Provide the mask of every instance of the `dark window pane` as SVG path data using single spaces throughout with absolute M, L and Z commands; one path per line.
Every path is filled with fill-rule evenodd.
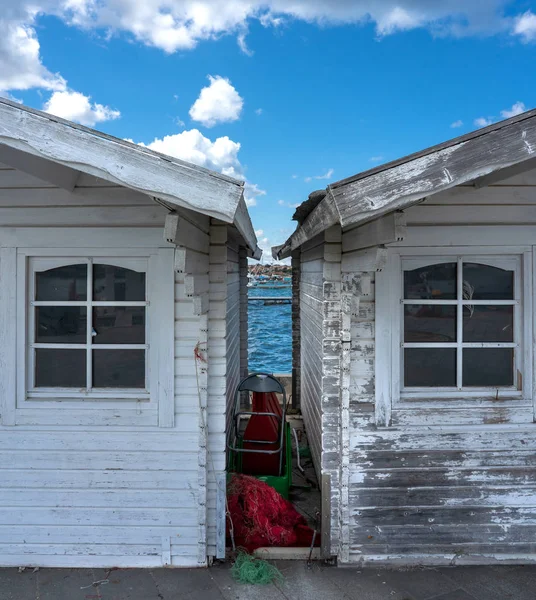
M 110 265 L 99 264 L 95 264 L 93 270 L 93 299 L 96 301 L 145 301 L 145 274 L 131 270 Z
M 513 306 L 492 306 L 472 305 L 463 307 L 463 342 L 513 342 L 514 338 L 513 331 Z
M 35 273 L 36 283 L 35 299 L 38 301 L 85 301 L 87 298 L 87 264 L 76 264 Z
M 456 306 L 440 305 L 404 305 L 404 342 L 456 342 Z
M 424 267 L 408 271 L 404 271 L 404 299 L 456 299 L 456 283 L 457 263 L 444 263 Z
M 96 344 L 145 344 L 145 307 L 96 307 L 93 311 L 93 332 L 92 341 Z
M 468 300 L 472 299 L 477 300 L 510 299 L 514 299 L 514 275 L 513 271 L 504 270 L 496 267 L 474 263 L 464 263 L 463 268 L 463 298 Z
M 145 350 L 93 350 L 93 386 L 96 388 L 145 388 Z
M 472 349 L 465 348 L 463 351 L 463 386 L 472 387 L 501 387 L 513 385 L 514 359 L 514 352 L 512 348 L 483 348 Z
M 456 384 L 456 349 L 418 348 L 406 348 L 404 351 L 404 383 L 405 387 L 454 387 Z
M 35 387 L 51 387 L 86 388 L 86 350 L 64 349 L 35 349 Z
M 36 322 L 35 341 L 38 343 L 86 343 L 86 336 L 87 312 L 85 307 L 71 306 L 65 307 L 42 306 L 35 308 L 35 318 Z

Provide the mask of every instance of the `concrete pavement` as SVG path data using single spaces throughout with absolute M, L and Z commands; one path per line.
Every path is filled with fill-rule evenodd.
M 266 586 L 249 586 L 236 583 L 230 576 L 230 564 L 218 565 L 208 569 L 191 569 L 113 570 L 109 572 L 97 569 L 41 569 L 35 572 L 31 568 L 20 572 L 16 569 L 0 569 L 0 600 L 317 600 L 536 600 L 536 566 L 455 567 L 431 569 L 357 569 L 329 567 L 316 563 L 310 569 L 302 561 L 277 561 L 277 565 L 284 577 L 284 582 Z

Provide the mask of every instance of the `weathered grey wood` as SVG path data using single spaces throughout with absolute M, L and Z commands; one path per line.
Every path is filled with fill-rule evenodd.
M 322 558 L 327 559 L 332 558 L 331 545 L 331 505 L 332 495 L 331 478 L 330 474 L 324 473 L 321 477 L 321 554 Z
M 410 506 L 414 507 L 431 506 L 481 506 L 536 507 L 536 489 L 534 485 L 513 488 L 507 487 L 475 487 L 462 489 L 455 487 L 435 486 L 429 485 L 421 488 L 414 488 L 410 487 L 371 489 L 353 487 L 350 492 L 350 499 L 352 506 L 352 511 L 357 511 L 364 507 L 397 507 Z
M 442 545 L 451 544 L 478 544 L 482 546 L 498 545 L 535 543 L 536 526 L 532 524 L 510 526 L 506 532 L 505 527 L 492 524 L 472 524 L 470 528 L 463 524 L 439 524 L 432 527 Z M 375 546 L 386 544 L 390 546 L 405 545 L 429 545 L 430 539 L 430 526 L 423 525 L 417 526 L 395 526 L 361 527 L 352 541 L 352 545 Z
M 262 256 L 262 250 L 257 245 L 257 239 L 254 230 L 246 205 L 243 194 L 242 195 L 239 200 L 234 217 L 234 224 L 242 236 L 247 245 L 250 250 L 250 254 L 254 259 L 259 260 Z
M 370 527 L 394 527 L 417 526 L 434 527 L 434 523 L 451 525 L 456 524 L 469 528 L 474 525 L 523 526 L 533 526 L 536 521 L 536 509 L 532 507 L 472 507 L 409 507 L 399 508 L 395 507 L 383 508 L 379 507 L 362 509 L 359 515 L 355 515 L 355 523 L 365 528 Z
M 340 221 L 336 206 L 331 194 L 328 194 L 324 200 L 312 211 L 305 221 L 289 239 L 278 253 L 280 259 L 288 258 L 291 254 L 292 250 L 296 249 L 304 243 L 330 227 L 339 223 Z
M 225 176 L 158 153 L 142 147 L 86 128 L 20 105 L 2 98 L 0 102 L 0 143 L 9 148 L 111 181 L 161 199 L 175 206 L 181 206 L 219 218 L 229 223 L 233 222 L 243 191 L 243 184 Z
M 451 468 L 444 467 L 418 470 L 393 469 L 375 470 L 366 469 L 355 473 L 355 477 L 350 477 L 350 481 L 356 488 L 365 487 L 381 488 L 386 487 L 403 487 L 408 488 L 412 487 L 441 486 L 449 487 L 456 486 L 485 486 L 500 483 L 501 486 L 508 486 L 512 488 L 520 486 L 533 485 L 536 480 L 536 467 L 518 468 L 487 468 L 475 469 Z
M 394 410 L 392 416 L 393 425 L 402 427 L 414 425 L 419 426 L 442 425 L 442 426 L 463 424 L 468 425 L 492 425 L 510 423 L 533 423 L 533 404 L 519 404 L 511 406 L 498 405 L 482 406 L 475 411 L 475 407 L 445 408 L 438 407 L 418 408 L 403 410 Z
M 226 554 L 225 544 L 226 532 L 226 488 L 227 486 L 225 473 L 218 473 L 216 477 L 217 501 L 216 506 L 216 558 L 224 561 Z
M 473 181 L 473 186 L 478 189 L 492 185 L 509 178 L 517 176 L 530 170 L 536 168 L 536 158 L 532 158 L 502 169 L 500 169 L 492 173 L 479 178 Z
M 462 449 L 468 451 L 505 453 L 532 450 L 536 451 L 536 439 L 533 435 L 533 424 L 521 426 L 498 425 L 491 427 L 481 427 L 457 428 L 449 427 L 445 429 L 422 429 L 419 425 L 411 428 L 362 431 L 352 439 L 352 447 L 356 450 L 367 450 L 383 451 L 394 454 L 423 451 L 442 451 Z M 357 429 L 367 415 L 362 411 L 358 412 L 355 408 L 352 417 L 355 421 L 353 427 Z M 482 405 L 476 399 L 473 407 L 475 411 L 480 409 Z
M 405 557 L 405 562 L 408 566 L 414 564 L 419 565 L 426 556 L 435 559 L 433 564 L 440 565 L 438 558 L 443 558 L 445 563 L 451 566 L 462 564 L 462 560 L 466 557 L 480 557 L 481 564 L 490 563 L 490 549 L 494 549 L 492 555 L 496 559 L 498 564 L 504 564 L 510 557 L 513 563 L 524 564 L 536 561 L 536 543 L 515 542 L 509 543 L 484 544 L 474 543 L 456 544 L 440 543 L 425 545 L 409 542 L 404 544 L 375 545 L 371 544 L 356 546 L 352 545 L 351 549 L 352 555 L 355 551 L 364 556 L 382 554 L 391 559 L 395 557 Z M 417 558 L 416 562 L 411 562 L 413 557 Z
M 419 207 L 424 207 L 438 205 L 448 205 L 453 206 L 453 210 L 458 210 L 457 205 L 477 205 L 481 206 L 510 204 L 515 206 L 522 205 L 532 205 L 536 204 L 535 187 L 527 185 L 523 186 L 501 186 L 497 185 L 476 189 L 472 186 L 459 186 L 434 195 L 427 198 Z M 405 215 L 409 211 L 405 211 Z
M 463 226 L 474 225 L 480 226 L 485 225 L 498 225 L 502 227 L 507 225 L 530 224 L 536 224 L 536 205 L 518 205 L 506 203 L 502 205 L 490 206 L 468 205 L 452 207 L 445 205 L 421 205 L 409 208 L 406 212 L 408 226 L 441 225 L 459 225 Z
M 37 157 L 4 145 L 0 145 L 0 160 L 14 168 L 29 174 L 42 180 L 69 191 L 73 190 L 80 175 L 80 171 L 75 168 L 67 167 L 49 160 Z
M 387 244 L 396 242 L 400 242 L 404 240 L 406 233 L 406 220 L 404 212 L 395 212 L 345 232 L 342 237 L 342 249 L 343 253 Z
M 337 223 L 347 227 L 363 224 L 389 213 L 406 208 L 435 194 L 476 181 L 478 185 L 511 180 L 512 174 L 525 172 L 535 167 L 533 154 L 536 150 L 536 111 L 531 111 L 524 114 L 433 147 L 333 184 L 328 187 L 328 193 L 292 235 L 279 252 L 280 257 L 288 256 L 292 248 L 296 248 L 322 231 Z
M 304 285 L 301 281 L 301 252 L 298 250 L 292 253 L 292 259 L 291 263 L 292 267 L 292 342 L 292 407 L 296 409 L 301 406 L 301 313 L 300 298 L 301 290 Z M 317 288 L 317 294 L 321 291 Z
M 408 468 L 415 469 L 440 468 L 447 464 L 453 465 L 451 467 L 468 468 L 495 467 L 499 468 L 532 466 L 536 460 L 536 451 L 519 451 L 512 453 L 501 451 L 492 451 L 436 450 L 418 451 L 405 454 L 389 452 L 377 452 L 373 451 L 353 451 L 350 459 L 358 461 L 365 467 L 381 469 L 390 468 Z
M 387 260 L 387 250 L 383 247 L 374 247 L 355 251 L 343 254 L 341 262 L 343 272 L 351 273 L 367 273 L 382 270 L 386 264 Z
M 384 170 L 334 184 L 331 189 L 343 227 L 362 223 L 390 212 L 408 207 L 430 195 L 476 179 L 531 159 L 536 151 L 536 113 L 532 110 L 519 119 L 503 122 L 500 128 L 481 131 L 479 135 L 453 140 L 441 146 L 431 148 L 416 156 L 409 157 L 398 164 L 385 166 Z

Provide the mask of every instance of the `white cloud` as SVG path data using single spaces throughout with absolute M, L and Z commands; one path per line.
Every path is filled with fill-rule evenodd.
M 203 40 L 214 39 L 225 34 L 234 34 L 242 51 L 251 54 L 246 42 L 249 23 L 254 19 L 266 27 L 276 27 L 292 19 L 327 25 L 374 23 L 378 35 L 382 36 L 417 28 L 426 28 L 437 34 L 493 34 L 510 26 L 503 12 L 509 0 L 487 0 L 483 2 L 468 2 L 464 0 L 444 0 L 438 3 L 427 0 L 296 0 L 232 0 L 224 3 L 219 0 L 106 0 L 99 2 L 92 0 L 70 0 L 68 11 L 64 0 L 55 12 L 76 25 L 107 30 L 113 33 L 127 32 L 140 42 L 160 48 L 169 53 L 182 49 L 191 49 Z M 41 0 L 41 4 L 47 2 L 53 5 L 53 0 Z
M 310 182 L 313 180 L 319 180 L 330 179 L 334 173 L 334 169 L 330 168 L 324 175 L 309 176 L 304 179 L 305 182 Z
M 423 16 L 416 11 L 409 11 L 396 5 L 377 20 L 377 30 L 380 35 L 388 35 L 399 31 L 410 30 L 422 26 L 423 22 Z
M 120 117 L 120 112 L 109 107 L 101 104 L 91 102 L 91 97 L 75 91 L 58 91 L 53 93 L 49 100 L 45 103 L 43 110 L 59 117 L 88 126 L 93 126 L 100 122 L 116 119 Z
M 487 0 L 483 1 L 449 0 L 434 2 L 427 0 L 301 0 L 233 0 L 226 2 L 216 0 L 0 0 L 0 90 L 4 92 L 34 88 L 61 91 L 67 89 L 64 79 L 43 64 L 36 32 L 36 22 L 41 16 L 52 15 L 71 26 L 108 35 L 125 35 L 140 43 L 158 48 L 168 53 L 191 49 L 204 40 L 215 40 L 224 35 L 235 35 L 242 50 L 251 55 L 245 39 L 252 20 L 266 27 L 277 27 L 292 20 L 298 20 L 321 25 L 374 24 L 377 35 L 381 37 L 416 28 L 426 29 L 435 35 L 491 35 L 510 32 L 526 42 L 536 39 L 536 15 L 530 11 L 511 17 L 505 16 L 510 0 Z
M 512 106 L 510 109 L 506 109 L 501 111 L 501 116 L 506 119 L 516 116 L 528 110 L 523 102 L 517 101 Z
M 291 264 L 291 260 L 290 258 L 279 261 L 274 261 L 272 254 L 272 247 L 283 244 L 290 235 L 290 231 L 282 230 L 274 231 L 265 235 L 264 231 L 260 230 L 260 234 L 256 232 L 258 240 L 258 246 L 264 251 L 261 259 L 261 263 L 266 264 Z
M 157 138 L 147 145 L 150 149 L 187 161 L 230 176 L 239 178 L 243 176 L 242 167 L 238 159 L 238 153 L 240 149 L 240 143 L 235 142 L 226 136 L 220 137 L 213 141 L 206 137 L 197 128 L 166 136 L 161 139 Z
M 529 10 L 515 19 L 513 31 L 514 34 L 520 36 L 525 43 L 531 42 L 536 40 L 536 15 Z
M 151 149 L 212 170 L 240 180 L 246 180 L 244 192 L 245 199 L 247 206 L 255 206 L 258 197 L 267 194 L 264 190 L 260 189 L 257 184 L 253 184 L 247 181 L 244 173 L 244 169 L 238 158 L 238 155 L 241 145 L 226 136 L 219 137 L 213 141 L 206 137 L 197 128 L 166 136 L 162 138 L 157 138 L 148 144 L 139 143 Z
M 248 56 L 253 56 L 254 52 L 249 48 L 246 41 L 247 31 L 242 31 L 238 34 L 237 38 L 237 42 L 239 47 L 242 52 Z
M 258 184 L 252 184 L 246 181 L 244 193 L 245 201 L 247 206 L 250 207 L 257 205 L 257 197 L 266 195 L 266 191 L 259 188 Z
M 518 101 L 513 104 L 511 108 L 501 110 L 500 112 L 501 118 L 506 119 L 513 117 L 522 113 L 528 110 L 524 103 L 520 101 Z M 474 120 L 474 125 L 478 127 L 485 127 L 494 123 L 497 119 L 491 115 L 487 117 L 480 117 Z
M 243 100 L 237 91 L 232 85 L 229 80 L 220 76 L 209 76 L 210 85 L 201 90 L 199 97 L 191 107 L 189 113 L 191 118 L 195 121 L 199 122 L 208 127 L 211 127 L 219 123 L 230 122 L 238 120 L 240 116 L 243 106 Z
M 299 176 L 296 174 L 294 174 L 290 177 L 292 177 L 292 179 L 297 179 Z
M 474 120 L 474 125 L 478 127 L 485 127 L 492 124 L 494 121 L 493 117 L 479 117 Z
M 378 156 L 374 156 L 370 157 L 369 161 L 371 162 L 378 163 L 384 160 L 384 157 L 381 155 L 376 155 Z
M 257 229 L 259 230 L 255 230 L 255 234 L 258 238 L 259 237 L 263 236 L 264 232 L 262 229 Z
M 453 128 L 459 128 L 463 126 L 463 121 L 461 120 L 457 120 L 452 123 L 451 123 L 450 127 Z
M 255 113 L 256 115 L 261 116 L 263 113 L 263 109 L 261 108 L 257 108 L 255 111 Z
M 6 15 L 2 15 L 0 22 L 0 92 L 5 92 L 9 90 L 26 90 L 32 88 L 41 88 L 51 90 L 62 90 L 66 88 L 66 81 L 58 74 L 51 73 L 42 63 L 40 53 L 40 45 L 33 27 L 34 17 L 29 14 L 24 14 L 17 18 L 9 19 L 10 9 Z M 0 0 L 0 10 L 2 10 L 2 4 Z
M 282 200 L 278 200 L 278 205 L 283 206 L 294 209 L 298 207 L 301 204 L 299 203 L 292 203 Z

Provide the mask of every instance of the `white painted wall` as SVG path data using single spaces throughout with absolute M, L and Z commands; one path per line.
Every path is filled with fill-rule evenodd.
M 219 282 L 226 288 L 227 266 L 221 270 L 211 257 L 208 218 L 189 214 L 182 230 L 189 234 L 178 241 L 186 247 L 188 270 L 168 276 L 175 279 L 175 350 L 168 366 L 175 374 L 174 426 L 158 428 L 157 421 L 141 416 L 133 426 L 110 418 L 99 420 L 99 410 L 91 411 L 93 424 L 78 425 L 69 415 L 73 410 L 65 406 L 65 423 L 51 423 L 43 411 L 43 424 L 0 426 L 0 566 L 30 565 L 75 567 L 200 566 L 207 564 L 207 532 L 215 531 L 216 514 L 206 511 L 212 495 L 207 490 L 207 471 L 211 472 L 206 440 L 207 435 L 214 465 L 221 473 L 224 468 L 223 446 L 226 385 L 225 339 L 217 346 L 225 329 L 226 314 L 220 315 L 215 294 L 226 295 L 225 289 L 211 290 L 210 326 L 208 308 L 209 287 Z M 143 195 L 82 175 L 72 194 L 0 164 L 0 247 L 86 247 L 149 248 L 170 247 L 162 238 L 165 210 Z M 206 363 L 199 359 L 196 377 L 194 350 L 197 345 L 201 356 L 207 358 L 207 334 L 213 346 L 208 354 L 212 378 L 208 375 Z M 0 277 L 0 286 L 8 286 L 17 284 Z M 214 534 L 208 552 L 214 554 Z
M 239 246 L 229 227 L 223 224 L 216 224 L 211 227 L 211 237 L 210 259 L 211 263 L 210 282 L 209 339 L 209 396 L 210 446 L 216 478 L 209 470 L 208 503 L 209 518 L 208 549 L 210 555 L 217 555 L 218 545 L 217 533 L 220 533 L 219 546 L 221 553 L 225 526 L 224 504 L 226 457 L 226 428 L 235 391 L 240 379 L 241 368 L 240 323 L 240 283 Z

